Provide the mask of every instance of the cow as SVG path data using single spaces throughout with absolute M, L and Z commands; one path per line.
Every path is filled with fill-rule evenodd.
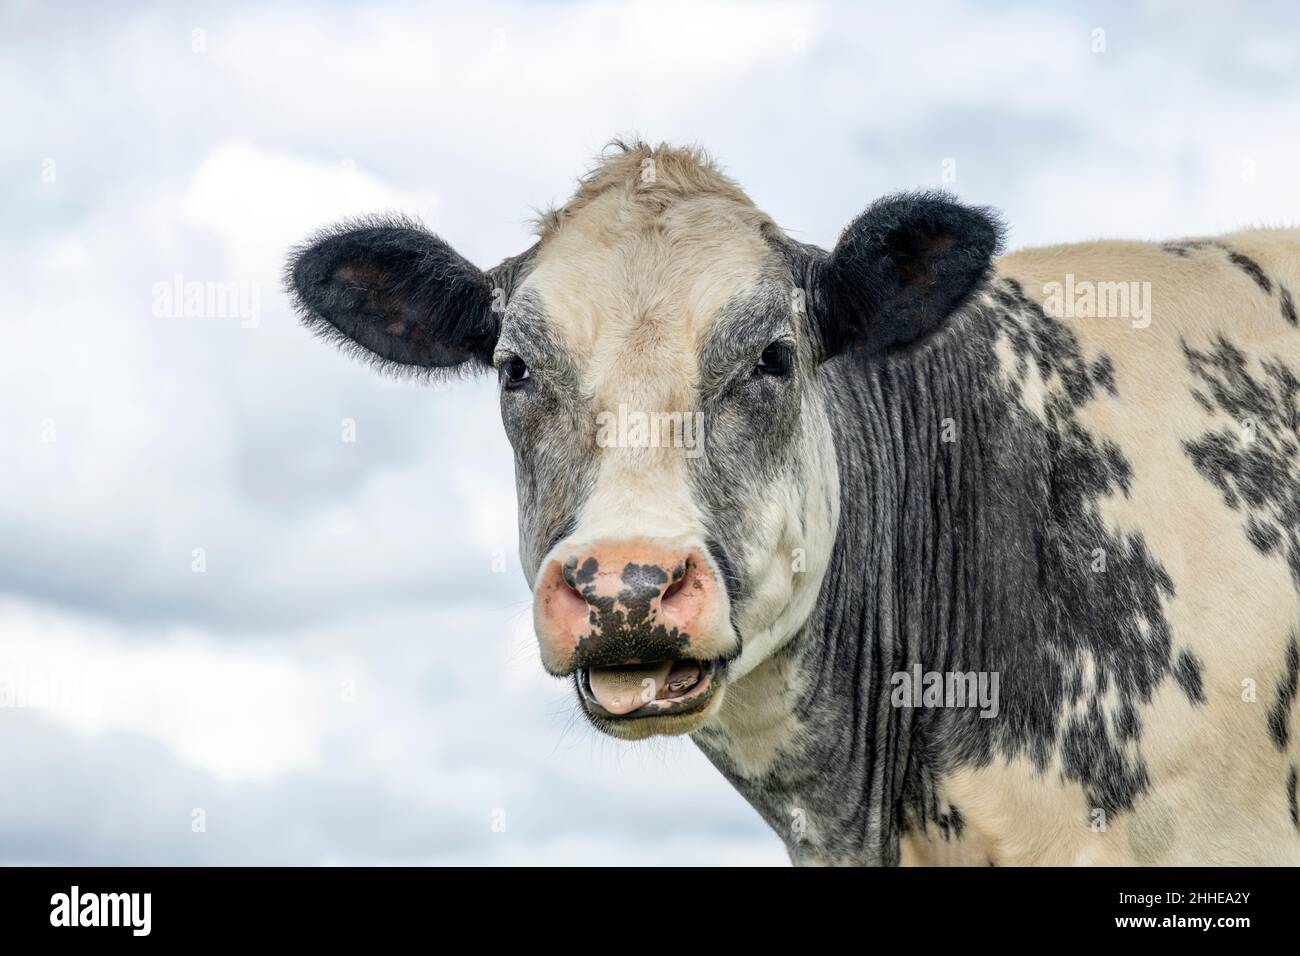
M 782 839 L 796 865 L 1293 864 L 1300 862 L 1297 699 L 1300 663 L 1300 229 L 1250 229 L 1219 237 L 1164 242 L 1098 241 L 1004 253 L 1000 216 L 937 191 L 896 193 L 871 203 L 828 251 L 790 238 L 700 149 L 613 144 L 565 204 L 540 216 L 533 247 L 483 272 L 415 221 L 388 216 L 343 223 L 312 236 L 289 255 L 286 285 L 308 327 L 392 372 L 428 377 L 496 370 L 502 421 L 515 455 L 522 568 L 534 593 L 534 621 L 543 668 L 572 682 L 580 709 L 598 730 L 624 740 L 686 733 Z

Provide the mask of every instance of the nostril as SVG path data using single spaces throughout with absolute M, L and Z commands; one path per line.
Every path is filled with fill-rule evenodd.
M 693 562 L 688 560 L 682 573 L 664 592 L 660 599 L 661 606 L 674 604 L 684 596 L 689 583 L 694 578 L 694 569 Z
M 562 582 L 556 589 L 555 596 L 561 606 L 556 609 L 571 615 L 575 613 L 586 615 L 588 608 L 588 602 L 581 592 L 566 582 Z
M 589 622 L 590 607 L 582 592 L 569 579 L 562 564 L 556 560 L 547 568 L 544 580 L 539 587 L 535 603 L 535 620 L 540 634 L 550 635 L 550 639 L 563 644 L 570 641 L 590 629 Z

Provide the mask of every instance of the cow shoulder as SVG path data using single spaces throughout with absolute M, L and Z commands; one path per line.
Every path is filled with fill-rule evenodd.
M 1296 698 L 1289 657 L 1300 627 L 1300 369 L 1300 332 L 1295 323 L 1295 295 L 1300 286 L 1300 230 L 1252 230 L 1217 238 L 1156 243 L 1097 242 L 1020 251 L 998 260 L 998 272 L 1040 317 L 1011 313 L 1008 339 L 999 349 L 1000 365 L 1025 414 L 1058 431 L 1062 444 L 1104 449 L 1120 475 L 1086 503 L 1106 534 L 1102 549 L 1141 547 L 1170 583 L 1157 596 L 1169 639 L 1166 678 L 1138 703 L 1141 755 L 1149 784 L 1133 805 L 1133 846 L 1144 861 L 1173 861 L 1204 834 L 1242 830 L 1240 847 L 1260 846 L 1260 833 L 1295 836 Z M 1037 362 L 1020 362 L 1010 340 L 1035 321 L 1067 346 Z M 1233 767 L 1236 791 L 1224 789 L 1222 767 Z M 1159 810 L 1167 804 L 1182 807 L 1176 820 Z M 1112 581 L 1105 593 L 1123 593 L 1127 582 Z M 1064 469 L 1089 459 L 1074 457 Z

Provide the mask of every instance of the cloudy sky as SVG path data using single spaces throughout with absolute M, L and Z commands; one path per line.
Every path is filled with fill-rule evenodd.
M 781 845 L 686 740 L 629 745 L 599 737 L 577 718 L 568 687 L 541 674 L 516 550 L 513 472 L 490 381 L 424 387 L 382 379 L 297 327 L 277 280 L 287 248 L 315 228 L 347 215 L 391 209 L 420 217 L 482 267 L 527 247 L 532 211 L 562 199 L 605 142 L 618 135 L 705 145 L 796 238 L 825 245 L 873 197 L 900 188 L 937 185 L 1004 210 L 1014 246 L 1102 237 L 1164 238 L 1300 220 L 1300 14 L 1294 4 L 1111 3 L 1070 10 L 1036 5 L 671 3 L 86 4 L 0 1 L 0 768 L 0 862 L 88 864 L 205 863 L 784 863 Z M 233 284 L 235 299 L 197 310 L 168 297 L 185 283 Z

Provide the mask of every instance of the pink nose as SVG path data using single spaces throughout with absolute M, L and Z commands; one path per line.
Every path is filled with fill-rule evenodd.
M 672 546 L 643 538 L 598 542 L 547 562 L 535 592 L 534 619 L 545 669 L 560 676 L 580 667 L 599 667 L 690 658 L 709 661 L 732 650 L 727 600 L 701 548 Z

